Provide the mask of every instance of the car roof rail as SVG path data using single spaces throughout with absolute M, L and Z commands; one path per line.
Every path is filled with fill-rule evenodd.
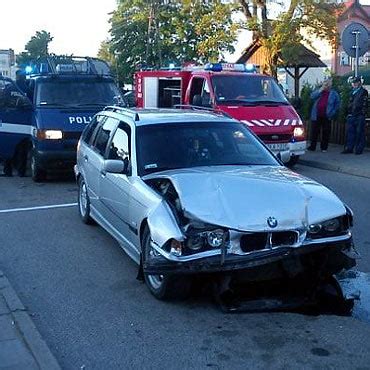
M 135 112 L 128 108 L 116 106 L 106 106 L 104 109 L 104 111 L 118 112 L 129 116 L 135 121 L 139 121 L 140 119 L 139 114 L 136 112 Z
M 173 108 L 186 109 L 190 109 L 196 111 L 203 111 L 216 114 L 219 115 L 229 118 L 233 119 L 233 117 L 229 114 L 221 110 L 215 109 L 210 107 L 206 107 L 193 105 L 182 104 L 178 104 L 173 106 L 175 107 Z

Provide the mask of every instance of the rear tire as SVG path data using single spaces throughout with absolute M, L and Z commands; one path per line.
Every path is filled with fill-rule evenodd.
M 34 182 L 42 182 L 46 180 L 47 175 L 46 171 L 41 168 L 37 157 L 33 151 L 31 150 L 30 162 L 31 170 L 31 176 Z
M 18 173 L 19 176 L 22 177 L 26 176 L 28 164 L 28 158 L 30 150 L 30 145 L 28 141 L 22 141 L 17 147 L 14 158 L 15 168 L 17 169 Z
M 91 218 L 90 213 L 90 200 L 88 195 L 87 186 L 83 178 L 81 177 L 78 182 L 78 209 L 81 220 L 86 224 L 94 224 L 94 220 Z
M 10 159 L 8 159 L 4 161 L 4 165 L 3 170 L 4 175 L 8 177 L 11 177 L 13 173 L 12 160 Z
M 147 286 L 152 295 L 156 298 L 160 300 L 181 300 L 186 298 L 189 296 L 191 288 L 191 279 L 192 278 L 178 275 L 149 275 L 144 273 L 144 279 Z M 142 257 L 145 261 L 147 260 L 156 253 L 153 249 L 150 244 L 151 238 L 150 233 L 147 226 L 143 233 L 142 244 Z

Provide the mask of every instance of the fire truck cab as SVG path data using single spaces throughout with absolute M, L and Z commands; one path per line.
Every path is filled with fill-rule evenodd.
M 239 120 L 247 126 L 276 154 L 280 153 L 282 158 L 290 158 L 288 164 L 292 165 L 296 163 L 300 155 L 305 153 L 306 145 L 305 132 L 302 121 L 297 113 L 286 98 L 276 81 L 270 76 L 257 73 L 253 66 L 249 67 L 242 64 L 216 63 L 202 67 L 190 66 L 179 69 L 147 70 L 138 71 L 135 75 L 135 95 L 137 107 L 148 108 L 166 108 L 183 105 L 189 105 L 222 111 Z

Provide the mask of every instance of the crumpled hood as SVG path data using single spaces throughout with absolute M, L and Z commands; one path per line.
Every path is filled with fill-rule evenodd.
M 283 230 L 302 227 L 346 214 L 345 206 L 333 192 L 316 182 L 280 166 L 245 166 L 241 168 L 232 166 L 219 166 L 217 167 L 200 167 L 193 169 L 167 171 L 145 177 L 145 179 L 156 178 L 165 178 L 170 179 L 179 195 L 182 207 L 186 215 L 208 223 L 238 230 L 251 231 L 271 230 L 267 223 L 268 217 L 275 217 L 279 224 L 273 230 Z

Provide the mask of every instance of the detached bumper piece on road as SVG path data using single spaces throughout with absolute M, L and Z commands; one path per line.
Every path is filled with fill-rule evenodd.
M 344 298 L 340 285 L 334 276 L 341 271 L 350 269 L 356 265 L 356 254 L 351 240 L 340 243 L 328 243 L 295 248 L 284 247 L 269 251 L 254 253 L 245 256 L 225 255 L 215 256 L 187 262 L 171 262 L 160 256 L 155 257 L 143 265 L 145 274 L 200 274 L 203 280 L 209 279 L 212 285 L 215 298 L 223 310 L 229 312 L 247 311 L 254 312 L 295 309 L 302 307 L 314 307 L 318 305 L 328 306 L 339 314 L 348 314 L 353 306 L 353 300 Z

